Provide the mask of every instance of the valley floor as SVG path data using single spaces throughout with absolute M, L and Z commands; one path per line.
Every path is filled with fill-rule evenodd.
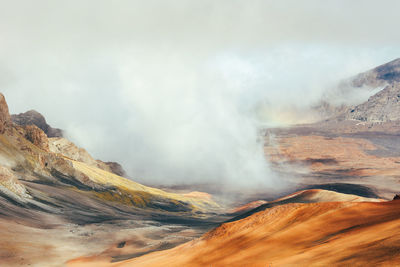
M 273 168 L 282 178 L 287 180 L 290 189 L 287 194 L 300 190 L 314 188 L 326 189 L 331 191 L 306 190 L 271 202 L 271 197 L 277 197 L 276 192 L 255 192 L 249 200 L 260 200 L 237 208 L 238 214 L 231 222 L 223 224 L 199 238 L 171 249 L 155 252 L 116 263 L 112 263 L 102 257 L 78 258 L 69 262 L 69 266 L 394 266 L 400 263 L 400 201 L 391 201 L 395 194 L 400 192 L 400 136 L 389 132 L 369 132 L 351 124 L 346 128 L 328 129 L 320 125 L 301 126 L 285 129 L 270 129 L 266 136 L 265 153 Z M 343 193 L 335 195 L 332 191 Z

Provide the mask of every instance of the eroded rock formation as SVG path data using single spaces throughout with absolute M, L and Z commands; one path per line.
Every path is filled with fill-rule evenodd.
M 49 125 L 47 124 L 46 120 L 43 115 L 38 112 L 34 110 L 31 110 L 24 113 L 17 114 L 15 115 L 11 115 L 11 118 L 14 123 L 21 126 L 31 125 L 35 125 L 43 131 L 48 137 L 61 137 L 63 136 L 62 131 L 61 129 L 53 128 Z
M 3 134 L 8 124 L 9 125 L 11 122 L 11 118 L 9 112 L 8 106 L 5 99 L 4 95 L 0 93 L 0 134 Z
M 25 131 L 25 138 L 31 142 L 38 147 L 46 151 L 49 151 L 49 144 L 47 136 L 44 132 L 44 131 L 34 125 L 28 125 L 24 127 L 23 127 Z

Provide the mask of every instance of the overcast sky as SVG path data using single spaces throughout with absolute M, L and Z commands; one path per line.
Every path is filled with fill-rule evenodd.
M 217 181 L 238 186 L 247 185 L 273 185 L 278 182 L 265 163 L 261 143 L 257 141 L 257 131 L 261 123 L 285 123 L 280 114 L 283 109 L 308 106 L 316 101 L 337 81 L 391 60 L 400 56 L 399 12 L 400 1 L 337 0 L 333 1 L 310 0 L 276 1 L 228 0 L 178 1 L 153 0 L 139 1 L 54 1 L 0 1 L 0 90 L 6 95 L 12 114 L 34 109 L 44 114 L 51 126 L 65 129 L 70 139 L 86 149 L 97 158 L 121 162 L 133 179 L 149 183 L 197 183 Z M 261 104 L 267 113 L 261 122 L 255 111 Z

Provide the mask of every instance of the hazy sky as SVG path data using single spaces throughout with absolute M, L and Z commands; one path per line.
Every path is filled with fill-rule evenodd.
M 39 1 L 0 1 L 0 90 L 6 95 L 12 113 L 35 109 L 44 114 L 51 126 L 65 129 L 69 138 L 98 158 L 121 162 L 134 179 L 151 183 L 196 183 L 217 181 L 238 186 L 247 185 L 274 185 L 279 178 L 270 172 L 263 155 L 262 144 L 256 139 L 260 121 L 255 111 L 261 106 L 266 107 L 262 123 L 284 123 L 280 117 L 281 110 L 311 105 L 337 81 L 391 60 L 400 56 L 400 41 L 398 12 L 400 1 L 369 1 L 363 0 L 337 1 L 254 1 L 250 0 L 170 1 L 159 0 L 133 1 Z

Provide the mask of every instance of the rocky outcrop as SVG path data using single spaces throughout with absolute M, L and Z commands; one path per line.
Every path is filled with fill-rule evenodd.
M 21 200 L 21 198 L 31 198 L 24 185 L 23 185 L 19 182 L 17 177 L 7 168 L 3 166 L 0 166 L 0 194 L 5 194 L 7 197 L 18 200 Z
M 0 134 L 2 134 L 4 133 L 7 126 L 11 124 L 11 118 L 9 112 L 8 106 L 5 99 L 4 95 L 0 93 Z
M 331 121 L 356 121 L 372 123 L 382 123 L 400 121 L 400 58 L 387 63 L 366 72 L 360 74 L 341 83 L 337 94 L 331 93 L 328 98 L 317 104 L 314 109 L 320 115 L 322 120 L 327 119 Z M 371 95 L 367 101 L 361 100 L 343 105 L 339 105 L 335 104 L 335 98 L 339 95 L 343 96 L 352 94 L 353 91 L 358 98 L 366 94 Z
M 357 120 L 365 122 L 383 122 L 396 121 L 400 120 L 400 83 L 394 81 L 394 83 L 387 85 L 384 89 L 372 96 L 365 102 L 353 108 L 351 108 L 344 114 L 344 118 L 348 120 Z
M 366 86 L 373 87 L 378 87 L 387 84 L 395 83 L 400 81 L 400 58 L 379 66 L 369 71 L 360 74 L 353 78 L 352 83 L 353 86 L 358 87 Z
M 38 147 L 46 151 L 49 151 L 49 144 L 47 136 L 41 129 L 34 125 L 28 125 L 24 127 L 23 127 L 25 131 L 25 138 Z
M 400 200 L 400 195 L 398 194 L 396 194 L 393 199 L 394 200 Z
M 84 149 L 77 146 L 72 142 L 68 140 L 65 138 L 51 138 L 49 139 L 50 145 L 50 151 L 54 153 L 61 154 L 71 159 L 85 163 L 91 166 L 98 167 L 99 163 Z
M 61 154 L 68 158 L 81 162 L 85 163 L 91 166 L 99 168 L 106 171 L 111 172 L 120 176 L 127 176 L 124 170 L 120 164 L 115 162 L 104 162 L 100 160 L 96 160 L 84 149 L 77 146 L 72 142 L 64 138 L 49 138 L 49 147 L 50 151 L 57 154 Z
M 8 168 L 1 166 L 0 167 L 0 186 L 2 186 L 13 192 L 18 195 L 23 196 L 27 195 L 27 193 L 25 187 L 21 184 L 19 182 L 17 178 Z
M 127 175 L 125 171 L 121 165 L 119 163 L 115 162 L 105 162 L 105 164 L 109 167 L 111 172 L 118 175 L 122 177 L 126 177 Z
M 35 125 L 42 130 L 49 137 L 62 137 L 63 135 L 62 130 L 55 128 L 53 128 L 49 125 L 47 123 L 43 115 L 38 112 L 34 110 L 31 110 L 24 113 L 22 113 L 15 115 L 11 115 L 11 118 L 14 123 L 21 126 L 31 125 Z

